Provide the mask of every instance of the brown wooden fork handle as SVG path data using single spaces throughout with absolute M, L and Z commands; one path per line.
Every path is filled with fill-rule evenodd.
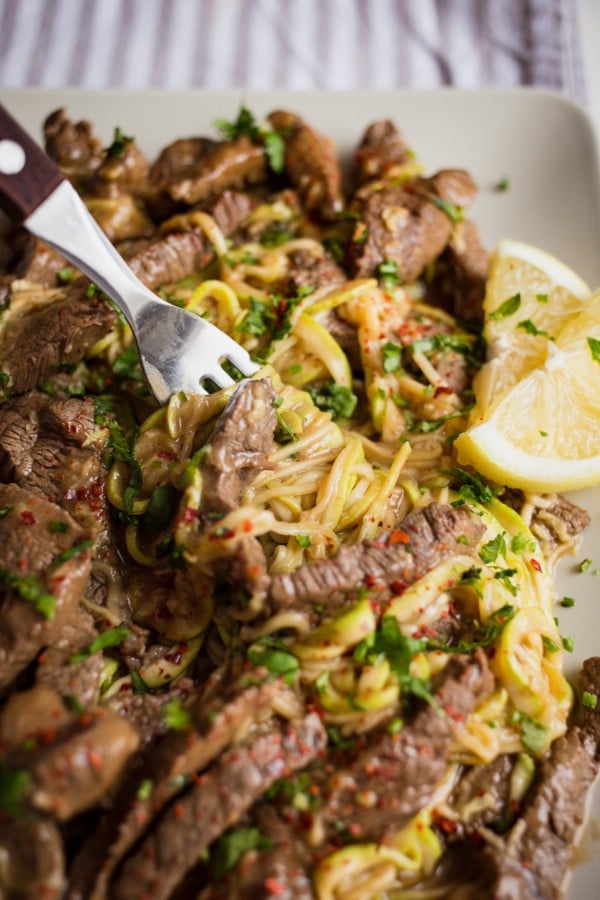
M 0 205 L 12 219 L 22 222 L 33 212 L 64 179 L 60 169 L 50 160 L 39 146 L 12 117 L 0 103 Z

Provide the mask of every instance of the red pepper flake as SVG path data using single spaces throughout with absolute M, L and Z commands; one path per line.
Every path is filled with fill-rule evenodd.
M 31 511 L 27 510 L 23 510 L 20 514 L 20 518 L 22 523 L 27 526 L 33 525 L 37 522 L 35 515 Z
M 537 559 L 531 557 L 530 562 L 531 566 L 538 572 L 542 572 L 542 568 L 541 565 Z
M 280 881 L 270 876 L 265 879 L 265 888 L 270 895 L 275 896 L 282 895 L 285 889 L 285 885 Z
M 400 595 L 407 589 L 408 585 L 407 583 L 400 580 L 395 580 L 390 583 L 390 587 L 395 595 Z
M 101 756 L 96 751 L 91 749 L 87 753 L 87 759 L 92 769 L 99 770 L 103 767 L 103 760 Z
M 391 533 L 389 539 L 389 544 L 393 545 L 398 543 L 407 544 L 410 542 L 410 537 L 408 533 L 400 529 L 394 529 Z
M 194 509 L 188 506 L 183 513 L 182 519 L 184 524 L 190 524 L 198 518 L 199 514 L 198 510 Z
M 179 819 L 183 819 L 185 811 L 182 803 L 176 803 L 173 809 L 175 817 Z
M 252 521 L 248 519 L 246 519 L 242 524 L 242 528 L 244 532 L 252 532 L 254 528 L 254 525 Z
M 168 462 L 175 461 L 177 457 L 173 453 L 163 450 L 159 450 L 156 455 L 160 459 Z

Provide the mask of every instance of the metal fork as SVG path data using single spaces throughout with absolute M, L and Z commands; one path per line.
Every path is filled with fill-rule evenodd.
M 96 223 L 77 193 L 58 168 L 0 104 L 0 204 L 12 218 L 59 251 L 108 295 L 122 312 L 131 328 L 138 348 L 140 363 L 150 389 L 160 404 L 165 404 L 172 394 L 179 392 L 207 393 L 212 384 L 222 388 L 235 382 L 222 366 L 228 362 L 244 376 L 253 375 L 259 367 L 239 344 L 215 326 L 195 314 L 173 305 L 157 296 L 140 282 Z

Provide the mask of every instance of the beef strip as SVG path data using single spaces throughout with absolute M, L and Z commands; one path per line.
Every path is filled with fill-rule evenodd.
M 290 296 L 296 296 L 301 289 L 312 288 L 315 292 L 325 288 L 332 289 L 343 284 L 347 280 L 345 274 L 338 264 L 330 257 L 326 255 L 316 255 L 305 249 L 299 249 L 290 253 L 288 257 L 288 268 L 284 292 Z
M 585 660 L 579 673 L 578 684 L 581 697 L 584 693 L 590 696 L 592 702 L 588 705 L 581 703 L 579 711 L 582 728 L 593 737 L 596 742 L 596 758 L 600 761 L 600 657 L 592 657 Z M 593 698 L 597 698 L 595 702 Z
M 90 570 L 90 553 L 84 542 L 88 539 L 88 535 L 67 512 L 37 495 L 13 485 L 0 485 L 0 508 L 4 513 L 0 518 L 0 669 L 0 686 L 7 687 L 25 665 L 33 660 L 42 647 L 52 642 L 77 610 Z M 38 611 L 32 599 L 25 598 L 42 594 L 46 613 Z M 61 562 L 64 553 L 74 555 Z
M 438 257 L 450 241 L 453 229 L 453 222 L 445 207 L 468 207 L 476 194 L 476 185 L 464 170 L 442 170 L 430 178 L 417 178 L 405 184 L 389 186 L 369 194 L 356 203 L 360 219 L 350 243 L 348 252 L 350 271 L 357 277 L 373 276 L 383 261 L 396 262 L 401 280 L 406 283 L 419 277 L 427 265 Z
M 401 731 L 392 736 L 384 725 L 356 739 L 354 747 L 334 754 L 323 763 L 311 765 L 307 771 L 308 781 L 301 791 L 320 800 L 311 815 L 294 802 L 296 790 L 287 791 L 285 781 L 274 796 L 256 806 L 250 813 L 250 821 L 272 845 L 270 849 L 243 858 L 239 866 L 213 891 L 206 891 L 206 900 L 228 897 L 261 898 L 266 876 L 271 875 L 280 886 L 281 896 L 302 899 L 310 897 L 311 870 L 316 861 L 346 840 L 340 833 L 360 842 L 386 842 L 390 833 L 399 829 L 426 804 L 447 770 L 456 728 L 472 710 L 481 697 L 493 689 L 493 679 L 484 654 L 480 650 L 472 657 L 453 657 L 434 683 L 436 706 L 422 705 Z
M 317 714 L 311 713 L 302 719 L 286 723 L 274 720 L 261 727 L 250 737 L 223 754 L 163 815 L 155 827 L 124 864 L 111 889 L 111 896 L 116 900 L 137 899 L 146 892 L 156 900 L 168 897 L 181 878 L 193 867 L 200 854 L 227 828 L 234 824 L 274 781 L 294 771 L 305 767 L 323 751 L 326 743 L 326 733 Z
M 188 205 L 205 204 L 215 199 L 227 189 L 239 189 L 264 180 L 267 173 L 266 155 L 263 144 L 253 143 L 245 134 L 230 141 L 223 142 L 210 149 L 182 175 L 172 179 L 165 184 L 166 191 L 173 200 Z
M 530 525 L 531 529 L 539 540 L 545 556 L 549 556 L 560 544 L 568 544 L 578 539 L 590 522 L 590 517 L 587 511 L 562 495 L 558 494 L 548 496 L 542 505 L 536 506 L 532 513 Z M 524 505 L 525 497 L 522 491 L 515 489 L 505 489 L 501 496 L 503 502 L 521 514 Z
M 359 828 L 360 840 L 383 839 L 386 830 L 399 828 L 426 804 L 447 770 L 450 752 L 455 739 L 455 729 L 460 726 L 479 700 L 493 689 L 493 678 L 483 652 L 478 651 L 471 657 L 453 656 L 433 686 L 436 700 L 435 706 L 425 705 L 403 729 L 393 735 L 384 727 L 367 734 L 364 746 L 347 765 L 336 765 L 334 772 L 323 769 L 316 774 L 322 800 L 322 823 L 329 839 L 335 844 L 338 821 Z M 361 805 L 365 792 L 375 800 Z
M 201 463 L 204 493 L 203 510 L 223 515 L 237 507 L 243 492 L 251 477 L 266 466 L 267 455 L 272 446 L 277 419 L 274 403 L 277 395 L 269 379 L 244 381 L 235 392 L 215 425 L 206 454 Z
M 239 191 L 225 190 L 208 210 L 221 230 L 227 235 L 231 235 L 240 228 L 256 206 L 256 202 L 249 194 Z
M 215 760 L 228 746 L 244 737 L 253 725 L 270 716 L 272 703 L 278 692 L 277 684 L 272 681 L 244 688 L 239 680 L 226 685 L 222 692 L 207 702 L 202 695 L 188 707 L 193 726 L 189 732 L 170 732 L 162 741 L 116 797 L 113 806 L 75 859 L 70 874 L 70 900 L 99 900 L 106 895 L 108 883 L 118 865 L 151 823 L 180 790 L 186 781 Z M 145 784 L 152 784 L 152 790 L 148 795 L 140 788 Z
M 344 202 L 341 190 L 341 173 L 332 141 L 316 132 L 299 117 L 286 111 L 278 110 L 271 113 L 268 118 L 272 127 L 283 135 L 286 144 L 285 159 L 285 170 L 297 192 L 305 211 L 327 220 L 333 220 L 343 208 Z
M 363 135 L 355 155 L 355 177 L 358 185 L 377 179 L 384 179 L 394 176 L 394 171 L 412 158 L 401 134 L 394 123 L 389 118 L 375 122 L 368 126 Z
M 50 304 L 36 308 L 17 318 L 9 318 L 0 332 L 0 366 L 9 379 L 7 387 L 12 394 L 19 394 L 45 381 L 55 366 L 72 364 L 80 361 L 89 347 L 106 334 L 116 322 L 116 313 L 99 295 L 87 296 L 87 282 L 83 279 L 77 279 L 63 293 L 61 298 Z
M 45 149 L 49 157 L 56 162 L 75 185 L 84 184 L 96 170 L 104 158 L 103 145 L 93 132 L 91 124 L 87 121 L 73 122 L 68 116 L 64 108 L 60 108 L 51 113 L 46 119 L 43 126 Z
M 574 727 L 552 744 L 549 756 L 542 760 L 537 780 L 530 792 L 523 813 L 507 837 L 505 849 L 489 846 L 482 851 L 479 865 L 481 874 L 476 886 L 481 892 L 472 896 L 490 896 L 505 900 L 556 900 L 560 896 L 572 855 L 573 844 L 584 816 L 586 798 L 597 772 L 596 743 L 592 736 L 578 727 Z
M 444 306 L 460 321 L 470 326 L 480 326 L 483 318 L 483 302 L 489 265 L 489 255 L 480 238 L 477 226 L 470 220 L 465 220 L 456 224 L 446 248 L 436 261 L 433 276 L 427 287 L 427 295 L 435 304 Z
M 472 553 L 483 532 L 483 525 L 466 509 L 433 503 L 412 513 L 399 524 L 396 530 L 401 532 L 401 540 L 395 540 L 394 531 L 383 532 L 376 540 L 341 547 L 336 556 L 303 567 L 293 573 L 273 575 L 268 593 L 271 611 L 280 611 L 289 609 L 306 610 L 313 616 L 315 604 L 322 604 L 328 613 L 345 601 L 351 593 L 363 587 L 371 588 L 380 603 L 394 593 L 398 593 L 417 580 L 443 560 L 455 554 Z
M 0 820 L 0 852 L 3 862 L 0 872 L 0 894 L 6 898 L 44 898 L 44 900 L 61 900 L 66 884 L 64 851 L 61 835 L 55 823 L 45 816 Z
M 101 545 L 106 544 L 110 528 L 108 506 L 105 491 L 106 470 L 101 457 L 104 439 L 93 440 L 98 429 L 95 403 L 90 399 L 52 399 L 43 394 L 34 392 L 22 396 L 5 406 L 0 424 L 0 479 L 11 481 L 65 507 L 82 526 L 92 531 Z
M 19 771 L 25 769 L 29 774 L 29 781 L 21 799 L 25 806 L 51 816 L 59 821 L 64 821 L 104 800 L 109 790 L 115 786 L 127 761 L 138 748 L 138 738 L 133 726 L 123 718 L 100 709 L 93 715 L 89 713 L 80 716 L 62 729 L 54 730 L 45 729 L 35 734 L 32 749 L 20 747 L 5 755 L 4 764 L 8 770 Z
M 187 232 L 174 232 L 151 242 L 146 247 L 139 249 L 126 260 L 134 273 L 147 287 L 154 289 L 162 285 L 174 283 L 204 268 L 212 258 L 213 252 L 211 245 L 203 235 L 191 231 Z
M 55 690 L 58 695 L 77 708 L 88 709 L 95 707 L 98 701 L 100 684 L 103 668 L 103 658 L 100 652 L 94 653 L 79 662 L 71 662 L 72 657 L 89 646 L 98 634 L 93 618 L 81 607 L 66 623 L 52 645 L 46 648 L 41 656 L 36 673 L 36 681 L 49 686 Z
M 473 766 L 466 771 L 454 789 L 448 803 L 458 814 L 462 831 L 475 832 L 484 826 L 488 827 L 502 820 L 514 811 L 508 809 L 510 790 L 510 778 L 516 757 L 503 753 L 487 764 Z

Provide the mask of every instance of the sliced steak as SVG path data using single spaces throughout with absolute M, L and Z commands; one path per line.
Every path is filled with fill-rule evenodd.
M 225 190 L 219 197 L 209 210 L 215 221 L 225 235 L 230 235 L 240 228 L 256 206 L 256 202 L 249 194 L 239 191 Z
M 72 707 L 83 710 L 95 708 L 99 697 L 100 683 L 103 671 L 103 658 L 100 652 L 94 653 L 79 662 L 71 662 L 72 657 L 89 646 L 98 634 L 92 617 L 81 607 L 73 617 L 68 620 L 51 646 L 45 648 L 38 658 L 38 667 L 36 671 L 36 682 L 48 685 Z
M 341 174 L 333 142 L 315 131 L 299 117 L 289 112 L 279 110 L 271 113 L 268 118 L 272 127 L 283 135 L 286 146 L 284 166 L 287 174 L 296 190 L 305 210 L 326 220 L 332 220 L 343 209 L 344 203 L 341 188 Z
M 0 518 L 0 686 L 7 686 L 26 665 L 31 662 L 43 647 L 53 641 L 76 612 L 90 572 L 90 554 L 87 534 L 67 512 L 37 495 L 13 485 L 0 485 L 0 508 L 3 514 Z
M 427 265 L 439 256 L 450 241 L 453 229 L 453 217 L 447 210 L 469 206 L 475 196 L 476 185 L 464 170 L 442 170 L 430 178 L 418 178 L 403 185 L 388 186 L 369 194 L 357 203 L 360 220 L 355 229 L 349 248 L 349 263 L 352 274 L 358 277 L 374 276 L 383 261 L 395 261 L 402 282 L 407 283 L 419 277 Z
M 234 824 L 274 781 L 293 771 L 304 768 L 323 751 L 326 743 L 326 733 L 317 714 L 312 713 L 301 720 L 285 723 L 274 719 L 249 738 L 222 755 L 163 815 L 155 827 L 126 861 L 111 890 L 111 896 L 118 900 L 138 898 L 146 892 L 156 900 L 168 897 L 181 879 L 195 864 L 200 854 L 227 828 Z
M 49 157 L 56 162 L 74 184 L 79 185 L 86 182 L 99 166 L 103 159 L 104 153 L 101 141 L 95 136 L 91 124 L 87 121 L 73 122 L 68 116 L 64 108 L 60 108 L 51 113 L 46 119 L 43 126 L 45 149 Z
M 57 251 L 41 240 L 27 233 L 19 242 L 19 259 L 12 271 L 11 278 L 23 279 L 46 288 L 56 287 L 59 282 L 57 277 L 59 272 L 70 265 L 65 258 Z
M 7 387 L 12 394 L 19 394 L 45 381 L 55 366 L 79 362 L 90 347 L 113 327 L 116 321 L 116 313 L 97 293 L 92 296 L 87 295 L 87 283 L 82 279 L 78 279 L 63 292 L 63 297 L 48 305 L 33 309 L 19 317 L 10 317 L 0 332 L 0 365 L 9 378 Z
M 311 288 L 315 291 L 340 286 L 347 280 L 345 274 L 338 264 L 330 257 L 326 255 L 316 255 L 305 248 L 289 253 L 288 259 L 289 263 L 285 287 L 285 294 L 291 296 L 296 296 L 301 289 Z
M 363 135 L 355 155 L 355 176 L 358 186 L 373 180 L 385 179 L 394 176 L 394 172 L 400 166 L 410 160 L 411 155 L 401 134 L 394 123 L 389 118 L 375 122 L 368 126 Z
M 91 530 L 101 543 L 105 542 L 110 529 L 108 506 L 105 491 L 106 469 L 102 461 L 103 439 L 93 440 L 99 428 L 95 421 L 96 407 L 91 399 L 70 398 L 66 400 L 49 398 L 45 395 L 33 392 L 18 398 L 6 406 L 0 428 L 0 478 L 12 481 L 67 509 L 82 526 Z
M 264 145 L 252 142 L 247 136 L 243 135 L 230 141 L 223 142 L 210 149 L 182 176 L 171 179 L 165 186 L 167 192 L 173 200 L 190 206 L 207 204 L 229 189 L 240 189 L 264 180 L 267 173 L 267 166 Z
M 461 825 L 468 832 L 475 832 L 484 826 L 488 827 L 505 819 L 508 813 L 512 814 L 514 810 L 509 810 L 510 778 L 515 762 L 515 756 L 503 753 L 487 764 L 473 766 L 463 775 L 453 791 L 449 803 L 459 816 Z
M 455 657 L 450 660 L 434 687 L 436 704 L 424 706 L 405 727 L 392 736 L 384 727 L 367 734 L 364 747 L 345 765 L 337 765 L 333 773 L 317 772 L 316 777 L 321 789 L 323 823 L 330 841 L 335 844 L 338 820 L 357 830 L 361 840 L 384 840 L 387 829 L 398 829 L 427 803 L 447 770 L 451 749 L 455 740 L 455 732 L 480 699 L 492 690 L 494 681 L 483 652 L 478 651 L 471 657 Z M 375 801 L 361 806 L 360 798 L 367 792 Z
M 55 823 L 42 815 L 28 818 L 4 819 L 0 820 L 0 852 L 3 862 L 0 872 L 0 893 L 5 898 L 44 898 L 44 900 L 60 900 L 63 896 L 66 884 L 64 850 L 62 837 Z
M 145 247 L 134 252 L 126 261 L 134 273 L 147 287 L 154 289 L 162 285 L 174 283 L 204 268 L 213 256 L 213 248 L 204 236 L 195 232 L 174 232 L 151 242 Z
M 600 657 L 592 657 L 585 660 L 578 677 L 580 696 L 586 695 L 585 702 L 581 702 L 579 710 L 582 728 L 593 737 L 596 742 L 596 757 L 600 761 Z
M 464 324 L 477 326 L 481 324 L 483 317 L 483 302 L 489 266 L 489 254 L 482 242 L 476 224 L 470 220 L 465 220 L 456 224 L 446 248 L 436 262 L 433 277 L 427 286 L 427 293 L 434 303 L 445 307 Z
M 375 540 L 353 545 L 343 545 L 336 556 L 302 567 L 293 573 L 273 575 L 268 593 L 271 610 L 278 611 L 290 609 L 306 610 L 313 616 L 315 604 L 325 605 L 325 612 L 330 612 L 346 600 L 350 594 L 361 588 L 371 588 L 380 603 L 394 593 L 399 593 L 445 559 L 455 554 L 472 553 L 483 532 L 481 522 L 466 509 L 433 503 L 405 517 L 394 531 L 385 532 Z
M 562 894 L 562 887 L 572 858 L 573 844 L 583 820 L 587 795 L 597 773 L 596 748 L 594 739 L 576 726 L 554 742 L 549 756 L 542 761 L 537 781 L 530 792 L 525 810 L 507 837 L 505 850 L 489 847 L 483 851 L 480 863 L 483 885 L 488 892 L 485 896 L 526 900 L 557 900 Z
M 265 468 L 268 454 L 272 446 L 277 419 L 275 407 L 276 393 L 269 379 L 243 381 L 235 392 L 215 425 L 206 454 L 202 461 L 201 468 L 203 478 L 204 498 L 203 510 L 222 515 L 238 506 L 244 489 L 254 474 Z
M 239 681 L 225 687 L 224 693 L 205 703 L 202 697 L 188 707 L 193 725 L 191 731 L 169 733 L 148 758 L 146 762 L 124 786 L 98 828 L 85 844 L 75 860 L 70 875 L 70 899 L 99 900 L 106 895 L 108 884 L 117 866 L 160 812 L 180 791 L 189 778 L 202 771 L 218 757 L 226 748 L 246 735 L 255 723 L 269 717 L 273 700 L 279 689 L 274 681 L 244 688 Z M 151 791 L 144 792 L 143 785 L 151 785 Z
M 45 729 L 35 736 L 32 749 L 17 749 L 4 757 L 4 764 L 8 770 L 20 771 L 24 769 L 29 773 L 29 780 L 21 800 L 25 806 L 51 816 L 59 821 L 64 821 L 104 800 L 109 790 L 115 786 L 127 761 L 137 749 L 138 741 L 136 732 L 126 720 L 99 709 L 93 716 L 87 712 L 61 730 Z

